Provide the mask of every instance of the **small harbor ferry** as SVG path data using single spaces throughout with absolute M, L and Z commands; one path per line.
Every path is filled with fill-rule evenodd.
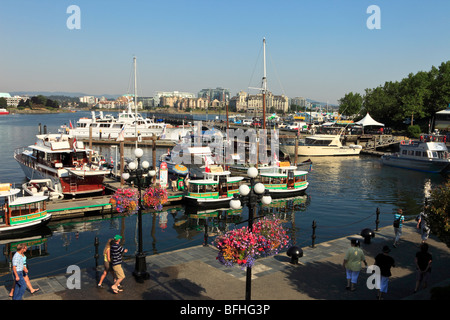
M 54 187 L 66 197 L 99 193 L 103 192 L 105 188 L 103 182 L 105 176 L 110 172 L 103 166 L 92 163 L 89 159 L 89 154 L 95 152 L 84 146 L 83 142 L 77 141 L 75 137 L 63 134 L 44 134 L 42 135 L 37 135 L 36 143 L 26 148 L 20 148 L 15 150 L 14 158 L 18 162 L 28 179 L 51 179 Z
M 271 172 L 260 172 L 260 178 L 266 189 L 269 190 L 270 196 L 275 199 L 278 198 L 286 198 L 300 196 L 304 195 L 309 184 L 307 180 L 307 171 L 298 170 L 296 166 L 283 166 L 281 165 Z
M 400 145 L 399 152 L 391 154 L 385 154 L 381 157 L 381 161 L 384 165 L 403 168 L 413 170 L 431 173 L 445 173 L 450 171 L 450 155 L 444 142 L 433 141 L 426 138 L 420 141 L 401 141 Z
M 245 177 L 231 176 L 231 171 L 223 171 L 222 167 L 219 166 L 215 168 L 213 166 L 209 172 L 205 172 L 205 178 L 197 180 L 190 180 L 187 193 L 184 197 L 187 207 L 192 206 L 196 208 L 207 209 L 229 207 L 229 202 L 233 199 L 233 194 L 239 192 L 239 187 Z
M 48 213 L 46 209 L 46 204 L 47 196 L 33 196 L 17 197 L 21 190 L 17 188 L 11 188 L 10 184 L 2 183 L 0 186 L 0 238 L 4 239 L 24 233 L 37 229 L 46 225 L 51 220 L 51 214 Z
M 9 113 L 10 112 L 6 109 L 2 108 L 0 108 L 0 115 L 8 115 Z

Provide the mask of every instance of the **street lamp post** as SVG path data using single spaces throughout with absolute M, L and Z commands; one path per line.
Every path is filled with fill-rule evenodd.
M 247 185 L 241 185 L 239 188 L 239 196 L 236 192 L 233 196 L 233 198 L 230 202 L 230 207 L 235 210 L 241 208 L 241 205 L 246 204 L 248 207 L 249 212 L 248 217 L 248 228 L 249 232 L 253 232 L 253 220 L 255 219 L 254 215 L 256 211 L 256 207 L 258 202 L 260 202 L 266 205 L 270 204 L 272 200 L 268 190 L 264 186 L 263 184 L 259 182 L 257 183 L 255 179 L 258 175 L 258 169 L 254 167 L 250 167 L 247 172 L 247 174 L 250 179 L 250 187 Z M 246 300 L 251 300 L 251 287 L 252 267 L 247 265 L 246 272 L 246 291 L 245 296 Z
M 141 158 L 143 155 L 143 149 L 138 148 L 134 152 L 137 160 L 137 164 L 134 162 L 130 162 L 128 165 L 128 169 L 123 173 L 122 177 L 127 180 L 131 177 L 135 177 L 136 179 L 138 191 L 138 202 L 137 206 L 138 212 L 138 250 L 136 254 L 135 269 L 133 274 L 138 282 L 149 279 L 149 274 L 146 269 L 146 262 L 145 258 L 146 256 L 143 250 L 142 223 L 142 212 L 141 193 L 142 183 L 141 179 L 145 174 L 149 174 L 153 177 L 156 173 L 153 169 L 149 170 L 149 161 L 143 161 L 141 165 Z

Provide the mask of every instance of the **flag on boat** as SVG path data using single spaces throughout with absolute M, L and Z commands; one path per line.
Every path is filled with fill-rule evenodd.
M 273 164 L 277 166 L 280 166 L 280 164 L 279 160 L 275 151 L 274 150 L 273 157 Z
M 69 128 L 72 129 L 73 129 L 73 126 L 70 119 L 69 122 Z
M 208 160 L 206 155 L 204 156 L 205 158 L 205 172 L 210 172 L 210 170 Z
M 73 151 L 76 152 L 77 152 L 76 147 L 77 149 L 77 142 L 76 137 L 74 137 L 73 144 Z
M 116 140 L 117 141 L 124 141 L 124 133 L 125 125 L 123 125 L 121 131 L 120 131 Z

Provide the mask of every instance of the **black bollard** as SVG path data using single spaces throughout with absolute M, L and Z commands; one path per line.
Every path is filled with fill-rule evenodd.
M 312 235 L 312 248 L 314 248 L 316 236 L 315 234 L 315 230 L 317 226 L 315 220 L 313 220 L 312 227 L 313 230 Z
M 364 238 L 364 243 L 369 244 L 371 243 L 371 239 L 375 237 L 375 234 L 371 229 L 367 228 L 362 230 L 360 235 Z
M 380 212 L 379 208 L 377 206 L 376 213 L 376 229 L 374 230 L 378 231 L 379 222 L 379 218 Z
M 291 261 L 289 261 L 293 264 L 298 264 L 298 259 L 303 256 L 303 251 L 302 249 L 295 246 L 291 246 L 287 251 L 287 256 L 291 257 Z

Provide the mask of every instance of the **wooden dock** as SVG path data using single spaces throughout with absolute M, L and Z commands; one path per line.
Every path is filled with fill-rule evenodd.
M 99 196 L 75 199 L 66 199 L 53 201 L 49 201 L 47 205 L 47 211 L 52 214 L 52 221 L 73 218 L 82 217 L 90 213 L 96 213 L 103 214 L 110 213 L 112 209 L 110 202 L 110 196 Z

